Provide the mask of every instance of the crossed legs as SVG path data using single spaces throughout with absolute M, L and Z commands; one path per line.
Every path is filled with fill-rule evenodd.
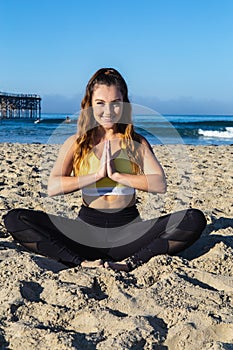
M 143 236 L 129 244 L 121 247 L 110 249 L 100 249 L 92 247 L 86 247 L 78 243 L 71 240 L 60 232 L 51 221 L 46 213 L 24 209 L 13 209 L 6 215 L 4 220 L 6 228 L 19 243 L 34 252 L 57 260 L 71 267 L 79 265 L 90 267 L 102 266 L 112 268 L 116 270 L 123 270 L 128 271 L 148 261 L 151 257 L 161 254 L 168 254 L 173 255 L 185 249 L 195 242 L 200 236 L 206 225 L 206 220 L 202 212 L 196 209 L 189 209 L 166 215 L 156 219 L 138 223 L 140 229 L 146 226 L 150 223 L 149 227 Z M 69 223 L 69 219 L 67 219 L 67 224 Z

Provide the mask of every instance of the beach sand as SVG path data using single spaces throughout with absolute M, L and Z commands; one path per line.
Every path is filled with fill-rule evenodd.
M 28 252 L 16 243 L 7 233 L 4 227 L 2 217 L 9 209 L 21 207 L 45 211 L 74 218 L 77 216 L 81 203 L 80 192 L 49 199 L 46 194 L 46 185 L 49 171 L 56 157 L 59 146 L 55 145 L 27 144 L 5 144 L 0 144 L 1 165 L 0 170 L 0 338 L 0 349 L 38 349 L 42 350 L 55 349 L 99 349 L 103 350 L 116 349 L 146 349 L 197 350 L 212 349 L 233 349 L 233 203 L 232 146 L 155 146 L 154 150 L 166 173 L 168 181 L 168 192 L 164 195 L 155 195 L 139 192 L 138 206 L 142 217 L 146 219 L 189 207 L 201 209 L 205 214 L 208 224 L 200 239 L 191 247 L 177 256 L 162 255 L 153 258 L 147 263 L 130 273 L 120 272 L 104 269 L 73 268 L 69 269 L 57 262 Z

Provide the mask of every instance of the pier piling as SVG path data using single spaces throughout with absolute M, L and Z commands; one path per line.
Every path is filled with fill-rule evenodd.
M 41 119 L 41 98 L 39 95 L 31 94 L 17 94 L 0 92 L 0 119 L 26 118 L 37 119 Z

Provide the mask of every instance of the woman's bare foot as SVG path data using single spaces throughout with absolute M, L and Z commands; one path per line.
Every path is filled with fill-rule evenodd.
M 98 260 L 92 261 L 86 260 L 82 261 L 81 266 L 84 267 L 93 268 L 100 267 L 104 267 L 103 262 L 103 260 L 99 259 Z
M 104 263 L 104 267 L 106 268 L 110 268 L 116 271 L 124 271 L 128 272 L 129 270 L 128 266 L 127 265 L 124 261 L 120 262 L 116 262 L 108 261 Z

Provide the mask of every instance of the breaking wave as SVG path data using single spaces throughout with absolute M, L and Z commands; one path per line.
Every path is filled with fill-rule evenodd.
M 198 129 L 198 131 L 199 135 L 210 138 L 220 138 L 229 139 L 233 139 L 233 127 L 226 127 L 225 130 L 221 131 L 215 130 L 208 130 Z

